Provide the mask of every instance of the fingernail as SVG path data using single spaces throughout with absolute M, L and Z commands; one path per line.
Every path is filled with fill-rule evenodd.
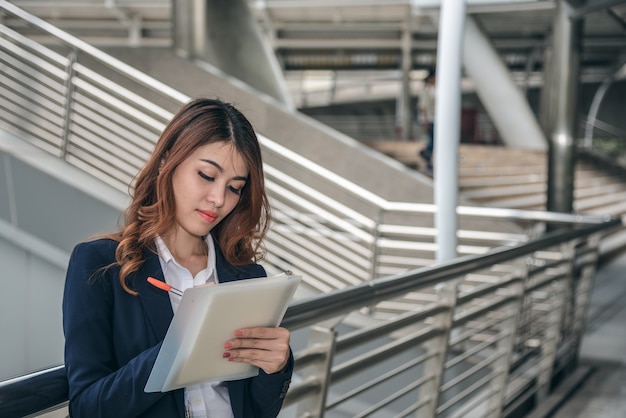
M 232 348 L 232 343 L 228 342 L 224 344 L 224 348 L 228 349 L 231 348 Z
M 230 353 L 226 352 L 223 353 L 223 358 L 228 358 L 230 357 Z
M 239 330 L 236 330 L 235 332 L 235 336 L 239 337 L 243 336 L 243 331 Z

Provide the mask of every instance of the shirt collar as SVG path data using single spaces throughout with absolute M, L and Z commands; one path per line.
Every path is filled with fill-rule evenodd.
M 213 277 L 216 283 L 218 282 L 217 278 L 216 263 L 216 253 L 214 243 L 212 236 L 209 233 L 205 238 L 205 242 L 207 245 L 208 254 L 207 267 L 209 271 L 209 277 Z M 165 243 L 159 235 L 155 239 L 155 245 L 160 259 L 163 265 L 162 267 L 167 266 L 171 262 L 176 262 L 171 253 L 169 249 Z
M 156 248 L 159 256 L 164 263 L 164 264 L 168 264 L 171 261 L 173 261 L 173 257 L 171 253 L 166 245 L 160 236 L 157 235 L 155 242 Z

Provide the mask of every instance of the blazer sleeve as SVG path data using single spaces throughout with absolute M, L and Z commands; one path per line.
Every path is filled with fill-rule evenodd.
M 244 416 L 264 418 L 275 418 L 279 413 L 291 382 L 291 378 L 293 371 L 294 359 L 290 350 L 290 357 L 287 365 L 282 371 L 272 374 L 267 374 L 262 370 L 259 371 L 259 375 L 251 379 L 250 384 L 250 389 L 252 405 L 251 413 Z
M 145 393 L 143 389 L 157 356 L 161 343 L 157 342 L 154 346 L 147 348 L 125 364 L 117 364 L 115 344 L 124 344 L 123 338 L 116 337 L 113 308 L 118 310 L 115 283 L 118 269 L 111 267 L 105 268 L 112 263 L 115 246 L 111 244 L 107 245 L 97 241 L 78 245 L 72 253 L 68 267 L 63 300 L 63 327 L 66 341 L 65 346 L 65 364 L 68 375 L 70 411 L 72 417 L 103 417 L 138 416 L 163 398 L 164 393 Z M 128 318 L 130 322 L 137 318 Z

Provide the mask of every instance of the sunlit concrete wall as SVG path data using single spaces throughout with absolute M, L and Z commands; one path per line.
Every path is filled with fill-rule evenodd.
M 3 290 L 0 294 L 0 304 L 2 313 L 0 317 L 0 331 L 2 335 L 2 343 L 0 347 L 0 380 L 43 369 L 63 362 L 63 343 L 61 321 L 61 304 L 65 269 L 46 260 L 6 239 L 0 238 L 0 263 L 2 267 L 0 275 Z
M 111 231 L 116 228 L 124 196 L 79 170 L 0 129 L 0 285 L 3 290 L 0 294 L 0 332 L 2 336 L 0 347 L 0 380 L 54 366 L 63 363 L 63 344 L 61 303 L 67 263 L 72 249 L 79 242 L 87 239 L 92 235 Z

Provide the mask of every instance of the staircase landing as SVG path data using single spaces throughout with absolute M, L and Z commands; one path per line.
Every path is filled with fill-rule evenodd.
M 547 155 L 545 151 L 528 150 L 497 146 L 461 144 L 459 148 L 459 190 L 461 200 L 470 205 L 529 210 L 546 210 L 547 174 Z M 626 216 L 626 178 L 604 166 L 586 161 L 580 160 L 576 163 L 574 185 L 574 212 L 584 214 L 596 214 L 622 216 Z M 418 152 L 423 148 L 425 142 L 387 141 L 373 141 L 366 144 L 416 170 L 424 172 L 426 165 Z M 605 238 L 602 251 L 605 255 L 626 247 L 626 229 L 621 229 Z

